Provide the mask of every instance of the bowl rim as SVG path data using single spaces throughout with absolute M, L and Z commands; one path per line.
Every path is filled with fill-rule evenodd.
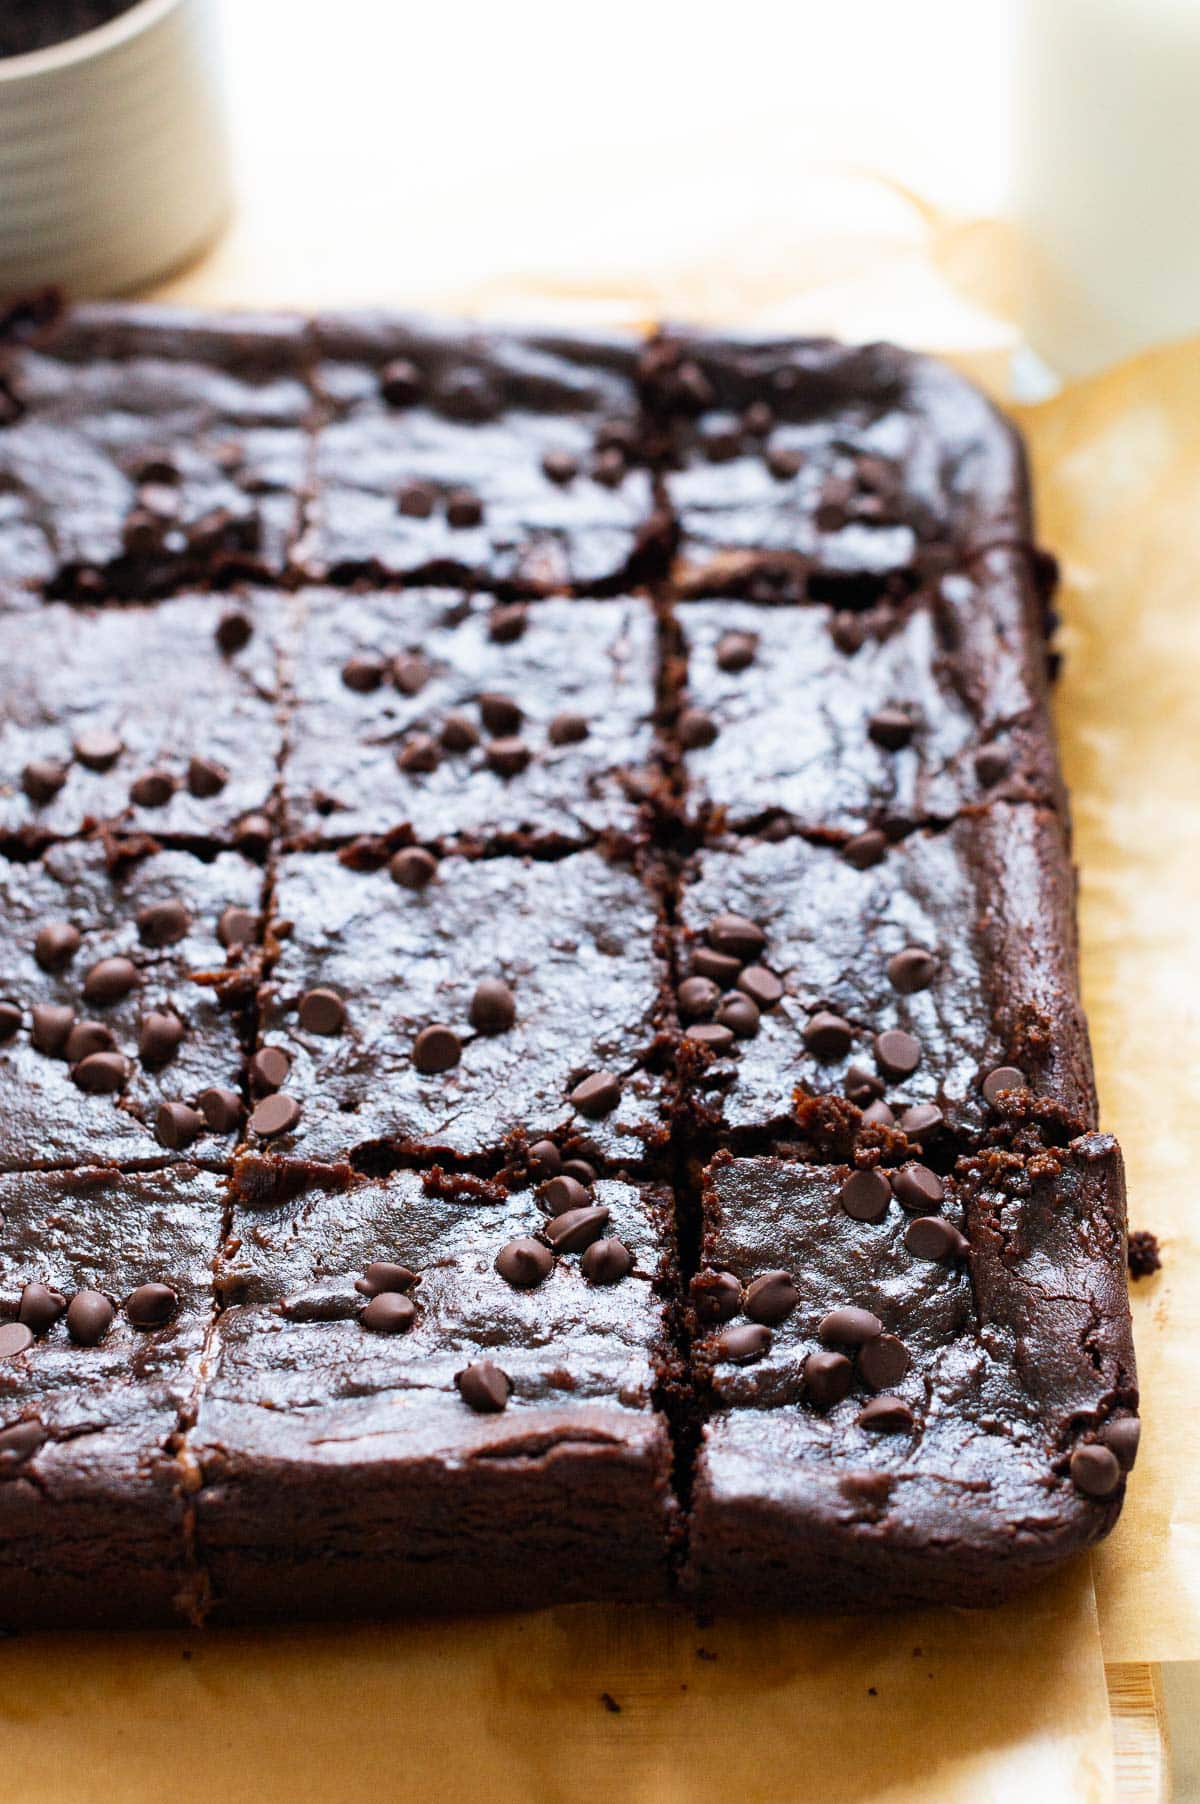
M 182 8 L 189 0 L 135 0 L 134 4 L 117 17 L 62 42 L 16 56 L 0 59 L 0 86 L 62 72 L 101 56 L 151 28 L 170 13 Z

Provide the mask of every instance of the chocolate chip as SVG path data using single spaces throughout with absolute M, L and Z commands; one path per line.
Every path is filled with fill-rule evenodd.
M 437 500 L 436 491 L 428 485 L 420 482 L 411 482 L 403 486 L 398 493 L 397 504 L 399 513 L 406 518 L 427 519 L 432 516 Z
M 325 1036 L 339 1035 L 346 1025 L 347 1011 L 342 998 L 332 988 L 320 987 L 307 992 L 302 996 L 299 1006 L 299 1019 L 301 1027 L 309 1032 Z
M 413 1062 L 417 1070 L 424 1075 L 440 1074 L 457 1066 L 460 1060 L 462 1048 L 458 1035 L 449 1027 L 441 1024 L 431 1024 L 417 1034 L 413 1048 Z
M 96 772 L 106 772 L 117 762 L 124 748 L 123 743 L 117 734 L 102 729 L 81 734 L 75 741 L 73 749 L 75 758 L 79 763 Z
M 454 1381 L 462 1399 L 476 1413 L 501 1413 L 506 1407 L 513 1386 L 507 1375 L 491 1361 L 485 1359 L 471 1364 L 456 1375 Z
M 155 1129 L 156 1137 L 160 1144 L 172 1150 L 182 1150 L 192 1143 L 204 1127 L 204 1119 L 199 1111 L 182 1102 L 177 1101 L 161 1103 L 156 1114 Z
M 499 605 L 493 609 L 489 617 L 489 637 L 496 643 L 511 643 L 524 635 L 528 620 L 528 609 L 524 603 L 510 603 Z
M 745 1312 L 753 1321 L 773 1326 L 785 1320 L 799 1304 L 800 1294 L 790 1274 L 785 1271 L 770 1271 L 753 1280 L 746 1289 Z
M 68 773 L 66 767 L 51 760 L 33 760 L 24 767 L 22 774 L 22 787 L 27 797 L 36 804 L 43 805 L 53 800 L 66 781 Z
M 48 971 L 60 970 L 71 961 L 80 946 L 82 937 L 79 930 L 70 922 L 58 920 L 45 922 L 37 933 L 34 944 L 34 956 L 39 966 Z
M 885 835 L 877 829 L 869 829 L 851 838 L 841 848 L 843 858 L 857 869 L 864 870 L 880 862 L 886 854 L 887 842 Z
M 598 1240 L 585 1250 L 580 1261 L 580 1271 L 586 1280 L 594 1285 L 609 1286 L 622 1281 L 632 1271 L 634 1262 L 632 1254 L 619 1239 L 611 1237 Z
M 292 1130 L 300 1120 L 301 1110 L 298 1102 L 284 1093 L 276 1092 L 259 1101 L 250 1115 L 249 1128 L 260 1137 L 269 1138 Z
M 71 1075 L 76 1086 L 87 1093 L 98 1094 L 112 1094 L 122 1090 L 128 1078 L 128 1063 L 124 1056 L 115 1050 L 93 1052 L 73 1067 Z
M 384 1290 L 369 1301 L 359 1317 L 361 1325 L 372 1332 L 384 1334 L 395 1334 L 404 1332 L 411 1328 L 416 1318 L 416 1306 L 408 1295 Z
M 563 1173 L 552 1178 L 543 1185 L 539 1195 L 551 1216 L 557 1216 L 572 1210 L 589 1206 L 591 1199 L 588 1189 L 577 1177 Z
M 548 480 L 559 485 L 567 485 L 578 475 L 579 467 L 577 459 L 566 451 L 551 449 L 544 454 L 542 460 L 542 469 Z
M 845 1213 L 855 1220 L 867 1223 L 879 1223 L 885 1218 L 891 1199 L 891 1186 L 885 1173 L 877 1169 L 864 1169 L 853 1172 L 839 1190 L 839 1202 Z
M 69 1063 L 75 1064 L 94 1053 L 115 1050 L 117 1042 L 112 1030 L 106 1023 L 86 1019 L 75 1023 L 68 1036 L 65 1047 L 65 1055 Z
M 980 748 L 975 754 L 974 765 L 977 778 L 982 787 L 990 788 L 1001 782 L 1008 773 L 1012 762 L 1011 748 L 1000 741 Z
M 194 755 L 189 761 L 187 772 L 187 786 L 191 795 L 199 799 L 208 799 L 220 793 L 228 781 L 228 771 L 216 761 Z
M 707 978 L 724 990 L 737 983 L 742 961 L 737 958 L 701 945 L 694 950 L 691 961 L 693 974 Z
M 105 1337 L 115 1318 L 115 1308 L 106 1295 L 96 1290 L 80 1289 L 71 1299 L 66 1312 L 66 1325 L 70 1338 L 79 1345 L 95 1346 Z
M 621 450 L 612 444 L 600 449 L 592 462 L 591 473 L 594 480 L 604 486 L 616 489 L 624 479 L 626 472 L 626 460 Z
M 1085 1443 L 1076 1447 L 1071 1455 L 1069 1465 L 1071 1481 L 1086 1495 L 1098 1499 L 1106 1498 L 1114 1493 L 1121 1482 L 1122 1474 L 1118 1459 L 1111 1449 L 1099 1443 Z
M 233 830 L 234 843 L 239 850 L 250 856 L 260 856 L 265 852 L 270 842 L 272 830 L 271 823 L 267 816 L 261 813 L 250 813 L 237 822 Z
M 562 1158 L 557 1145 L 549 1139 L 539 1139 L 528 1148 L 528 1158 L 531 1171 L 534 1175 L 543 1177 L 555 1175 L 562 1167 Z
M 423 890 L 434 877 L 438 863 L 431 853 L 419 847 L 409 847 L 397 852 L 390 861 L 389 873 L 395 883 L 404 888 L 414 891 Z
M 714 1023 L 698 1023 L 687 1028 L 684 1035 L 685 1041 L 702 1047 L 716 1057 L 723 1057 L 733 1049 L 735 1038 L 732 1028 Z
M 63 1294 L 41 1282 L 33 1281 L 23 1287 L 18 1307 L 18 1320 L 36 1334 L 44 1333 L 60 1318 L 66 1307 L 66 1298 Z
M 252 1087 L 258 1093 L 274 1092 L 280 1089 L 286 1080 L 291 1067 L 291 1058 L 285 1049 L 274 1045 L 268 1045 L 258 1050 L 250 1061 L 249 1074 Z
M 714 1353 L 717 1360 L 737 1364 L 750 1364 L 763 1357 L 771 1348 L 773 1337 L 769 1328 L 760 1324 L 735 1324 L 722 1330 L 714 1342 Z
M 482 721 L 489 734 L 499 736 L 516 734 L 521 727 L 524 717 L 522 708 L 516 701 L 505 695 L 492 692 L 479 694 L 477 700 Z
M 556 716 L 550 721 L 547 731 L 547 736 L 550 743 L 557 746 L 581 743 L 589 738 L 589 727 L 587 719 L 579 713 L 565 712 Z
M 921 1053 L 920 1042 L 911 1034 L 901 1029 L 891 1029 L 878 1034 L 873 1042 L 875 1057 L 881 1071 L 890 1079 L 897 1080 L 910 1075 L 920 1063 Z
M 15 1357 L 27 1351 L 33 1345 L 34 1337 L 29 1327 L 19 1322 L 9 1321 L 0 1324 L 0 1360 Z
M 909 1107 L 902 1112 L 899 1122 L 900 1129 L 912 1140 L 926 1140 L 932 1138 L 944 1124 L 943 1111 L 933 1104 L 921 1103 Z
M 65 1005 L 37 1004 L 33 1007 L 31 1041 L 36 1050 L 51 1056 L 57 1056 L 63 1052 L 76 1019 L 73 1011 Z
M 396 1262 L 376 1261 L 368 1264 L 362 1276 L 355 1280 L 355 1290 L 360 1294 L 369 1298 L 386 1292 L 407 1293 L 417 1281 L 417 1274 L 407 1267 Z
M 845 1304 L 829 1312 L 818 1325 L 817 1335 L 824 1345 L 837 1347 L 846 1346 L 856 1348 L 878 1337 L 883 1331 L 880 1319 L 868 1310 Z
M 852 1390 L 854 1373 L 851 1361 L 841 1353 L 819 1350 L 808 1355 L 803 1366 L 803 1383 L 806 1396 L 816 1409 L 829 1409 L 845 1399 Z
M 440 751 L 437 743 L 430 735 L 423 733 L 411 734 L 396 754 L 397 765 L 402 771 L 412 774 L 430 774 L 438 768 L 440 761 Z
M 134 1327 L 148 1329 L 159 1327 L 166 1323 L 178 1308 L 178 1295 L 167 1285 L 157 1282 L 147 1282 L 134 1290 L 126 1301 L 125 1307 L 127 1318 Z
M 751 965 L 743 969 L 737 979 L 737 988 L 749 997 L 759 1011 L 765 1012 L 771 1010 L 782 998 L 785 986 L 776 975 L 761 965 Z
M 718 1025 L 729 1029 L 739 1038 L 751 1038 L 757 1034 L 760 1024 L 760 1016 L 758 1008 L 748 995 L 735 993 L 724 995 L 717 1009 L 715 1020 Z
M 428 660 L 419 653 L 401 653 L 392 660 L 392 682 L 397 691 L 411 698 L 419 694 L 429 681 L 432 673 Z
M 421 382 L 419 370 L 411 361 L 398 357 L 383 365 L 379 373 L 379 388 L 382 396 L 389 406 L 397 408 L 407 407 L 416 401 L 420 394 Z
M 171 799 L 177 787 L 176 779 L 167 771 L 160 769 L 152 769 L 135 778 L 130 787 L 130 800 L 136 806 L 154 808 L 165 806 Z
M 526 769 L 531 759 L 531 753 L 524 741 L 516 737 L 504 737 L 491 740 L 486 748 L 485 757 L 489 768 L 506 779 L 516 776 Z
M 139 939 L 146 945 L 159 948 L 177 943 L 185 937 L 191 924 L 191 916 L 183 903 L 177 900 L 169 900 L 145 906 L 137 912 L 136 923 Z
M 942 1262 L 966 1257 L 969 1252 L 969 1244 L 959 1230 L 941 1216 L 921 1216 L 913 1219 L 907 1226 L 904 1239 L 905 1248 L 915 1257 L 936 1262 Z
M 543 1226 L 542 1233 L 556 1251 L 562 1254 L 579 1253 L 602 1237 L 610 1219 L 610 1212 L 607 1207 L 595 1204 L 566 1211 L 549 1219 Z
M 509 1242 L 500 1249 L 495 1261 L 495 1269 L 506 1282 L 518 1289 L 532 1289 L 541 1284 L 553 1269 L 553 1258 L 549 1249 L 541 1242 L 530 1237 L 520 1237 Z
M 861 649 L 866 640 L 867 630 L 862 620 L 855 614 L 843 612 L 833 616 L 829 627 L 830 635 L 837 649 L 847 656 L 853 656 Z
M 246 615 L 238 612 L 228 612 L 219 619 L 214 635 L 219 648 L 226 656 L 231 656 L 244 649 L 253 636 L 253 625 Z
M 833 1062 L 845 1056 L 850 1050 L 853 1036 L 849 1023 L 829 1011 L 822 1010 L 813 1015 L 804 1028 L 802 1037 L 809 1052 L 822 1062 Z
M 39 1421 L 22 1420 L 0 1431 L 0 1470 L 18 1466 L 33 1456 L 44 1444 L 47 1438 L 46 1430 Z
M 111 957 L 99 961 L 88 970 L 83 985 L 83 996 L 90 1002 L 101 1005 L 110 1005 L 120 1000 L 139 984 L 140 978 L 137 968 L 129 959 L 122 957 Z
M 878 1075 L 856 1064 L 851 1064 L 846 1071 L 843 1086 L 845 1096 L 860 1108 L 864 1108 L 870 1103 L 883 1095 L 884 1085 Z
M 377 690 L 382 684 L 386 670 L 385 660 L 380 657 L 371 655 L 355 655 L 346 661 L 341 668 L 341 682 L 353 692 L 364 694 Z
M 901 1399 L 886 1395 L 881 1395 L 869 1401 L 859 1413 L 856 1419 L 859 1426 L 875 1432 L 892 1433 L 903 1433 L 911 1430 L 915 1420 L 913 1412 L 909 1405 Z
M 0 1003 L 0 1044 L 5 1043 L 13 1038 L 22 1024 L 23 1015 L 19 1004 L 3 999 Z
M 797 475 L 803 466 L 803 457 L 799 451 L 781 446 L 768 446 L 765 455 L 766 466 L 773 477 L 780 481 L 791 480 Z
M 766 937 L 761 928 L 746 917 L 734 914 L 724 914 L 713 917 L 706 930 L 707 942 L 717 952 L 737 959 L 740 964 L 751 960 L 765 948 Z
M 696 1313 L 701 1321 L 711 1323 L 729 1321 L 741 1310 L 742 1286 L 736 1275 L 729 1272 L 702 1270 L 692 1279 L 691 1292 Z
M 765 401 L 757 400 L 747 406 L 742 415 L 742 424 L 745 431 L 753 436 L 763 437 L 771 430 L 774 423 L 774 416 L 769 405 Z
M 1135 1464 L 1140 1441 L 1141 1424 L 1137 1416 L 1127 1415 L 1110 1419 L 1099 1431 L 1101 1440 L 1114 1454 L 1122 1470 L 1127 1473 Z
M 990 1106 L 995 1106 L 1003 1092 L 1026 1087 L 1027 1080 L 1023 1071 L 1013 1066 L 1003 1066 L 992 1070 L 983 1080 L 982 1089 L 985 1100 Z
M 867 1126 L 881 1126 L 891 1128 L 897 1124 L 893 1111 L 884 1101 L 877 1099 L 869 1104 L 862 1112 L 862 1125 Z
M 944 1197 L 944 1187 L 941 1179 L 927 1167 L 915 1162 L 909 1162 L 891 1175 L 892 1191 L 901 1207 L 911 1214 L 926 1213 L 939 1207 Z
M 686 750 L 700 749 L 712 745 L 718 736 L 719 729 L 716 722 L 708 712 L 694 707 L 686 707 L 679 714 L 677 731 L 680 744 Z
M 153 1068 L 163 1065 L 173 1058 L 184 1038 L 184 1025 L 176 1014 L 164 1011 L 152 1011 L 143 1018 L 139 1028 L 138 1054 L 142 1064 Z M 72 1054 L 68 1046 L 68 1058 Z
M 480 742 L 479 732 L 469 717 L 462 713 L 454 712 L 446 716 L 439 730 L 438 739 L 442 749 L 454 755 L 465 753 L 475 748 Z
M 743 631 L 730 631 L 720 635 L 715 648 L 715 662 L 722 671 L 736 673 L 750 667 L 756 659 L 759 643 L 757 634 Z
M 888 960 L 887 975 L 892 985 L 899 993 L 909 995 L 926 989 L 933 980 L 937 967 L 937 961 L 925 950 L 914 947 L 907 947 Z
M 683 981 L 677 988 L 677 1001 L 681 1016 L 685 1019 L 697 1019 L 708 1015 L 715 1006 L 720 996 L 718 986 L 706 977 L 692 976 Z
M 466 489 L 456 489 L 449 493 L 446 500 L 446 517 L 450 526 L 457 529 L 464 529 L 479 526 L 483 517 L 483 506 L 478 496 Z
M 611 1113 L 621 1100 L 621 1085 L 616 1076 L 606 1071 L 600 1071 L 585 1078 L 570 1091 L 569 1100 L 574 1108 L 589 1118 L 600 1118 Z
M 883 748 L 892 751 L 901 749 L 909 744 L 913 735 L 914 724 L 908 713 L 899 708 L 885 707 L 875 712 L 870 718 L 868 724 L 868 734 L 872 741 Z
M 213 1086 L 202 1091 L 197 1098 L 197 1104 L 209 1128 L 214 1132 L 225 1133 L 234 1131 L 240 1123 L 242 1114 L 242 1099 L 236 1091 L 229 1087 Z
M 865 1344 L 858 1354 L 858 1369 L 866 1384 L 873 1390 L 880 1391 L 900 1383 L 910 1369 L 911 1361 L 908 1351 L 896 1336 L 885 1333 Z
M 221 945 L 227 949 L 251 944 L 256 937 L 258 926 L 257 916 L 247 909 L 236 905 L 230 905 L 223 910 L 217 923 L 217 936 Z

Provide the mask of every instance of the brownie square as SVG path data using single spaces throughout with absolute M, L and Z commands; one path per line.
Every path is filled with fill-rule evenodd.
M 219 316 L 173 309 L 95 304 L 72 309 L 48 330 L 3 353 L 0 416 L 0 598 L 13 606 L 37 591 L 62 598 L 138 597 L 233 572 L 279 576 L 286 566 L 307 478 L 310 397 L 305 378 L 307 330 L 303 320 L 269 315 Z
M 174 1458 L 180 1429 L 192 1406 L 211 1309 L 211 1263 L 220 1238 L 225 1196 L 218 1176 L 181 1166 L 147 1175 L 94 1170 L 0 1176 L 0 1619 L 4 1626 L 127 1626 L 170 1622 L 195 1606 L 195 1590 L 187 1549 L 184 1471 Z
M 1048 811 L 998 803 L 939 832 L 920 832 L 886 848 L 879 862 L 861 869 L 831 848 L 799 839 L 737 843 L 697 853 L 683 884 L 677 938 L 680 999 L 692 1030 L 719 1023 L 725 1007 L 717 993 L 765 1003 L 725 1046 L 707 1050 L 693 1082 L 700 1118 L 738 1133 L 797 1130 L 795 1093 L 848 1095 L 865 1108 L 878 1100 L 915 1139 L 977 1133 L 996 1118 L 982 1085 L 1000 1067 L 1021 1072 L 1045 1109 L 1080 1129 L 1094 1124 L 1096 1103 L 1086 1029 L 1078 999 L 1071 877 L 1062 824 Z M 714 951 L 729 938 L 729 916 L 741 920 L 740 974 L 724 973 L 721 985 L 704 977 Z
M 417 872 L 425 886 L 413 889 L 412 851 L 400 853 L 391 870 L 355 871 L 328 853 L 284 855 L 277 864 L 272 922 L 279 949 L 260 999 L 260 1051 L 250 1077 L 280 1085 L 250 1117 L 252 1147 L 306 1160 L 368 1159 L 377 1153 L 414 1150 L 472 1156 L 496 1150 L 509 1135 L 563 1134 L 604 1158 L 635 1159 L 665 1138 L 671 1022 L 663 932 L 654 896 L 634 872 L 589 850 L 559 861 L 446 858 Z
M 556 1254 L 547 1241 L 553 1195 L 505 1195 L 500 1187 L 407 1171 L 338 1191 L 313 1191 L 269 1210 L 239 1209 L 218 1278 L 223 1300 L 205 1392 L 188 1450 L 204 1479 L 196 1499 L 198 1551 L 213 1596 L 213 1618 L 538 1607 L 601 1595 L 639 1602 L 665 1593 L 670 1523 L 670 1435 L 653 1402 L 665 1355 L 664 1304 L 658 1287 L 672 1255 L 670 1194 L 602 1178 L 591 1187 L 588 1224 L 572 1223 Z M 517 1282 L 505 1277 L 515 1245 L 527 1255 Z
M 648 599 L 544 600 L 520 611 L 450 589 L 359 595 L 347 606 L 331 591 L 306 591 L 293 660 L 293 700 L 284 792 L 288 832 L 311 839 L 407 830 L 420 841 L 493 847 L 500 843 L 569 847 L 608 831 L 635 835 L 655 780 L 656 624 Z
M 239 839 L 271 805 L 283 740 L 278 708 L 278 643 L 282 603 L 267 597 L 192 595 L 145 606 L 95 609 L 50 603 L 33 622 L 24 614 L 0 614 L 0 661 L 9 675 L 0 702 L 0 831 L 34 841 L 45 835 L 70 836 L 99 821 L 134 829 L 226 843 Z
M 324 317 L 315 323 L 320 355 L 317 379 L 327 409 L 316 447 L 316 490 L 303 558 L 310 575 L 339 581 L 354 576 L 497 586 L 528 593 L 621 587 L 641 568 L 664 534 L 649 472 L 639 461 L 635 339 L 497 334 L 425 320 L 363 314 Z
M 999 550 L 978 561 L 971 574 L 951 573 L 902 601 L 855 612 L 824 604 L 778 608 L 711 600 L 681 605 L 676 614 L 687 657 L 687 685 L 680 722 L 691 814 L 702 823 L 722 822 L 739 829 L 783 826 L 852 837 L 871 827 L 897 833 L 919 823 L 950 820 L 964 808 L 995 797 L 1058 803 L 1062 791 L 1046 715 L 1046 679 L 1038 594 L 1024 555 Z
M 263 872 L 237 854 L 223 853 L 208 863 L 182 852 L 160 851 L 111 866 L 100 843 L 74 842 L 55 845 L 32 864 L 0 862 L 0 1089 L 0 1168 L 174 1159 L 189 1145 L 196 1156 L 220 1156 L 232 1150 L 239 1121 L 244 1059 L 237 1012 L 223 1005 L 219 989 L 196 982 L 196 973 L 212 972 L 236 991 L 240 936 L 256 930 Z M 208 1102 L 209 1118 L 200 1110 L 205 1091 L 234 1092 L 233 1101 Z
M 854 1220 L 843 1203 L 850 1168 L 817 1168 L 770 1159 L 718 1160 L 705 1179 L 704 1268 L 695 1282 L 698 1369 L 709 1373 L 711 1407 L 696 1470 L 688 1582 L 701 1601 L 735 1608 L 793 1598 L 812 1609 L 898 1607 L 953 1596 L 964 1605 L 995 1601 L 1107 1531 L 1121 1506 L 1122 1476 L 1136 1449 L 1136 1392 L 1124 1294 L 1122 1170 L 1112 1137 L 1090 1134 L 1055 1154 L 994 1153 L 958 1164 L 935 1203 L 892 1200 L 882 1220 Z M 1092 1494 L 1077 1481 L 1099 1448 L 1115 1450 L 1105 1494 Z M 929 1238 L 929 1221 L 945 1224 L 941 1242 Z

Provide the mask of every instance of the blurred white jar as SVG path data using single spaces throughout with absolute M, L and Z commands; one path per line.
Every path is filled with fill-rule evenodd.
M 230 210 L 231 186 L 213 0 L 138 0 L 138 4 L 105 25 L 49 48 L 0 61 L 0 297 L 49 284 L 61 285 L 73 296 L 103 296 L 129 290 L 183 263 L 216 234 Z
M 1024 331 L 1035 349 L 1060 376 L 1078 376 L 1164 340 L 1200 333 L 1200 0 L 1022 0 L 1014 73 L 1014 201 L 1028 251 Z

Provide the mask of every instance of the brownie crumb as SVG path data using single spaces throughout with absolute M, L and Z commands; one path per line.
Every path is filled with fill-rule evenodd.
M 1136 1280 L 1150 1275 L 1159 1270 L 1162 1264 L 1158 1239 L 1153 1232 L 1146 1230 L 1136 1230 L 1129 1233 L 1127 1253 L 1128 1267 L 1131 1277 Z

